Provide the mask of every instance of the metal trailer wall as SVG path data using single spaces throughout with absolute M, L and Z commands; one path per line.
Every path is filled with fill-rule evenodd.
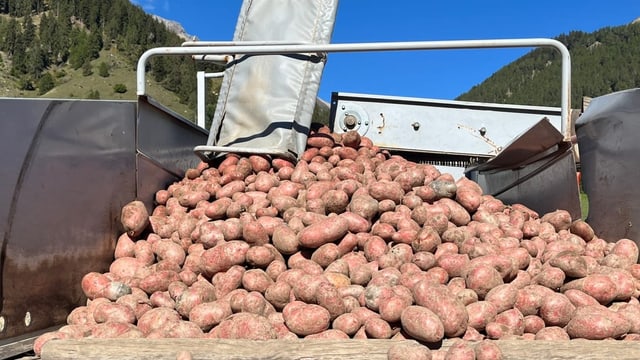
M 197 165 L 198 160 L 191 149 L 206 140 L 207 133 L 143 96 L 139 101 L 105 101 L 22 99 L 2 98 L 0 104 L 3 115 L 0 121 L 0 231 L 2 238 L 0 253 L 0 340 L 0 357 L 7 357 L 15 340 L 65 323 L 69 312 L 86 301 L 80 286 L 82 276 L 91 271 L 107 271 L 112 260 L 115 242 L 122 231 L 119 219 L 122 205 L 137 198 L 144 201 L 150 209 L 155 191 L 180 178 L 186 168 Z
M 616 241 L 622 238 L 630 238 L 640 245 L 640 192 L 637 186 L 637 180 L 640 174 L 640 143 L 637 138 L 640 133 L 640 89 L 632 89 L 606 95 L 592 99 L 588 107 L 575 124 L 580 156 L 583 188 L 589 199 L 589 210 L 587 220 L 598 236 L 608 241 Z

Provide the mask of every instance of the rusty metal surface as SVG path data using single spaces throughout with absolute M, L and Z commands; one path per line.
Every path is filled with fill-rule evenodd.
M 199 161 L 192 148 L 206 141 L 207 133 L 151 102 L 111 101 L 22 99 L 0 99 L 3 116 L 0 120 L 0 164 L 4 170 L 0 174 L 0 229 L 3 241 L 0 250 L 1 285 L 0 340 L 10 341 L 20 336 L 65 323 L 69 312 L 86 301 L 80 286 L 82 276 L 91 271 L 107 271 L 112 260 L 115 241 L 122 231 L 119 220 L 122 205 L 139 197 L 150 209 L 155 191 L 180 178 L 186 169 Z M 138 110 L 142 115 L 138 123 L 136 116 Z
M 580 154 L 583 188 L 589 198 L 589 212 L 587 220 L 599 237 L 612 242 L 622 238 L 630 238 L 640 245 L 640 191 L 637 182 L 640 175 L 640 143 L 637 138 L 640 133 L 640 89 L 632 89 L 591 99 L 589 106 L 576 123 L 576 132 Z
M 118 222 L 120 207 L 135 197 L 135 171 L 135 102 L 119 102 L 3 99 L 0 106 L 10 112 L 11 117 L 3 117 L 0 132 L 3 156 L 15 157 L 11 164 L 5 173 L 18 174 L 14 185 L 3 180 L 2 191 L 12 191 L 11 199 L 0 207 L 10 210 L 1 220 L 4 224 L 2 254 L 2 305 L 0 322 L 4 319 L 4 327 L 0 333 L 1 340 L 52 326 L 64 322 L 69 311 L 84 300 L 79 281 L 84 273 L 91 271 L 105 271 L 111 261 L 115 237 L 119 231 Z M 18 134 L 7 130 L 22 127 Z

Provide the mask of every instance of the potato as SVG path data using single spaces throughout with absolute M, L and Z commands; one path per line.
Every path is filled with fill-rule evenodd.
M 407 307 L 402 313 L 401 318 L 401 324 L 403 329 L 408 335 L 417 340 L 429 343 L 436 343 L 442 340 L 444 336 L 444 327 L 439 317 L 433 311 L 421 306 L 412 305 Z
M 151 269 L 145 266 L 143 262 L 133 257 L 121 257 L 114 260 L 111 264 L 109 268 L 109 272 L 114 275 L 118 278 L 129 278 L 127 277 L 143 278 L 150 274 Z
M 264 271 L 270 276 L 272 280 L 276 281 L 276 280 L 283 272 L 287 270 L 287 266 L 285 262 L 282 260 L 273 260 Z
M 621 301 L 627 301 L 632 297 L 636 290 L 636 286 L 633 277 L 629 271 L 617 268 L 601 267 L 599 271 L 600 273 L 609 277 L 616 287 L 616 295 L 614 300 Z
M 478 295 L 479 299 L 483 299 L 489 291 L 495 287 L 504 283 L 501 275 L 496 269 L 488 265 L 479 264 L 473 267 L 466 272 L 465 279 L 467 288 L 474 290 Z
M 413 290 L 413 294 L 416 304 L 427 308 L 437 315 L 440 319 L 443 325 L 445 335 L 449 337 L 455 337 L 463 335 L 466 330 L 469 318 L 465 305 L 444 285 L 431 283 L 426 281 L 421 281 L 414 286 Z
M 536 334 L 539 331 L 545 327 L 545 322 L 540 316 L 534 315 L 528 315 L 524 317 L 524 333 Z
M 568 334 L 571 338 L 582 338 L 590 340 L 599 340 L 611 338 L 615 339 L 630 331 L 631 324 L 619 314 L 600 305 L 586 306 L 577 308 L 574 315 L 568 323 L 565 329 Z
M 344 146 L 356 149 L 360 146 L 361 141 L 361 137 L 359 133 L 353 129 L 342 134 L 342 142 Z
M 350 336 L 353 336 L 360 328 L 363 325 L 360 320 L 357 316 L 351 313 L 344 313 L 334 319 L 332 323 L 332 328 L 339 330 L 345 333 Z
M 59 328 L 57 332 L 64 333 L 69 336 L 69 338 L 75 339 L 79 339 L 90 336 L 92 331 L 93 326 L 89 325 L 66 325 Z M 141 331 L 140 336 L 142 337 Z
M 554 227 L 556 231 L 566 230 L 570 228 L 572 221 L 571 217 L 568 211 L 564 210 L 557 210 L 543 215 L 541 219 L 542 222 L 546 222 L 550 223 Z
M 248 293 L 248 291 L 244 289 L 239 288 L 231 291 L 219 300 L 224 300 L 229 301 L 231 308 L 234 313 L 241 312 L 244 304 L 244 299 Z
M 363 325 L 366 321 L 367 321 L 372 318 L 379 318 L 380 316 L 378 313 L 366 307 L 362 306 L 363 307 L 358 307 L 352 310 L 351 313 L 358 317 L 358 318 Z
M 381 318 L 389 323 L 396 323 L 400 321 L 401 315 L 406 307 L 412 305 L 412 301 L 397 295 L 393 295 L 389 297 L 384 299 L 384 301 L 379 302 L 378 307 Z
M 323 245 L 322 245 L 315 250 L 314 251 L 311 256 L 311 260 L 315 262 L 322 267 L 326 268 L 332 263 L 338 259 L 340 255 L 340 251 L 337 244 L 333 243 L 328 243 Z
M 184 262 L 187 255 L 181 245 L 172 241 L 167 239 L 168 240 L 160 240 L 152 244 L 152 249 L 156 256 L 159 262 L 161 260 L 166 260 L 174 263 L 181 266 Z
M 479 301 L 478 300 L 478 296 L 476 292 L 470 289 L 463 289 L 457 293 L 456 296 L 460 301 L 465 306 L 471 303 Z
M 349 225 L 349 231 L 352 233 L 363 233 L 368 232 L 371 228 L 371 222 L 363 217 L 355 213 L 348 211 L 340 213 L 340 216 L 344 218 L 348 221 Z
M 265 298 L 274 308 L 278 310 L 282 310 L 286 304 L 288 304 L 290 300 L 292 291 L 292 286 L 288 283 L 284 281 L 276 281 L 269 286 L 265 291 Z
M 127 233 L 122 233 L 118 238 L 115 249 L 114 254 L 114 258 L 116 259 L 124 257 L 133 257 L 135 254 L 135 243 Z
M 593 274 L 584 278 L 573 280 L 563 285 L 560 291 L 564 292 L 570 289 L 575 289 L 580 290 L 596 299 L 600 304 L 608 304 L 616 298 L 617 294 L 617 286 L 608 276 L 600 274 Z
M 372 183 L 368 185 L 368 190 L 371 197 L 378 201 L 381 201 L 386 199 L 391 200 L 396 204 L 400 204 L 404 195 L 404 191 L 399 183 L 392 181 L 384 180 L 380 180 Z
M 143 202 L 138 200 L 135 200 L 123 206 L 120 219 L 126 233 L 132 238 L 137 238 L 146 229 L 149 224 L 149 214 Z
M 476 358 L 476 360 L 499 360 L 503 358 L 502 352 L 499 346 L 494 342 L 487 340 L 483 340 L 476 344 L 474 349 Z
M 436 262 L 436 259 L 433 253 L 424 251 L 415 252 L 411 261 L 418 266 L 421 270 L 425 271 L 435 266 Z
M 471 212 L 475 212 L 479 207 L 482 201 L 482 189 L 474 182 L 470 180 L 465 177 L 461 177 L 456 183 L 457 188 L 455 196 L 455 200 L 463 206 L 467 211 Z
M 633 241 L 629 239 L 619 239 L 611 249 L 610 254 L 614 254 L 620 256 L 624 259 L 626 259 L 626 266 L 619 266 L 622 267 L 627 267 L 637 263 L 638 261 L 639 252 L 637 244 Z
M 488 301 L 479 301 L 466 305 L 466 309 L 468 316 L 468 326 L 469 326 L 479 331 L 483 331 L 488 323 L 495 321 L 495 316 L 498 314 L 496 306 L 492 303 Z
M 388 322 L 380 318 L 371 318 L 365 322 L 364 327 L 368 338 L 373 339 L 386 339 L 390 338 L 393 334 L 391 327 Z
M 244 267 L 239 265 L 235 265 L 230 267 L 227 271 L 223 272 L 219 272 L 214 275 L 211 280 L 213 287 L 214 295 L 216 299 L 220 299 L 233 290 L 237 289 L 242 283 L 243 276 L 245 271 Z
M 543 328 L 535 334 L 535 340 L 570 340 L 570 338 L 566 331 L 562 327 L 556 326 L 551 326 Z
M 93 317 L 93 310 L 95 309 L 90 309 L 86 306 L 81 306 L 72 310 L 67 317 L 67 324 L 72 325 L 87 325 L 89 326 L 94 325 L 97 323 Z M 124 295 L 127 296 L 132 296 L 130 295 Z
M 546 326 L 557 326 L 562 327 L 566 326 L 570 319 L 572 318 L 576 308 L 572 303 L 568 297 L 563 294 L 555 293 L 548 296 L 544 297 L 539 312 L 540 316 L 545 322 Z
M 549 260 L 549 264 L 555 267 L 559 268 L 565 273 L 567 277 L 575 278 L 579 278 L 587 276 L 589 274 L 589 270 L 585 258 L 573 252 L 563 252 L 554 257 Z
M 443 198 L 439 200 L 434 204 L 440 204 L 445 206 L 449 208 L 450 213 L 449 220 L 453 223 L 458 226 L 463 226 L 467 224 L 471 221 L 471 216 L 467 210 L 459 203 L 449 198 Z
M 152 294 L 149 298 L 150 302 L 153 307 L 162 307 L 162 306 L 171 308 L 175 308 L 175 301 L 170 295 L 168 291 L 157 291 Z
M 169 324 L 177 323 L 181 318 L 180 314 L 176 310 L 163 307 L 158 308 L 154 308 L 148 311 L 139 318 L 137 324 L 138 329 L 144 333 L 145 335 L 151 333 L 152 331 L 168 327 L 168 323 Z
M 271 305 L 264 297 L 261 293 L 254 291 L 249 291 L 242 299 L 242 303 L 239 312 L 247 313 L 251 313 L 261 315 L 265 317 L 276 311 Z
M 144 337 L 140 330 L 136 328 L 133 324 L 128 323 L 108 322 L 106 323 L 98 324 L 92 327 L 90 337 L 95 338 L 140 338 Z
M 342 238 L 347 234 L 349 227 L 349 222 L 343 217 L 336 216 L 327 218 L 312 224 L 305 228 L 297 235 L 297 239 L 300 245 L 309 248 L 317 248 L 324 244 L 334 242 Z
M 242 284 L 243 288 L 249 291 L 256 291 L 260 293 L 264 293 L 269 286 L 274 282 L 270 276 L 263 270 L 259 269 L 250 269 L 245 271 L 242 277 Z
M 320 149 L 320 148 L 327 147 L 333 148 L 335 142 L 332 136 L 328 134 L 320 133 L 316 133 L 314 134 L 310 134 L 307 138 L 307 146 Z
M 245 261 L 246 253 L 250 246 L 246 242 L 234 240 L 219 244 L 212 248 L 205 251 L 202 255 L 202 265 L 205 272 L 210 276 L 218 272 L 227 270 L 234 265 L 240 265 Z
M 83 276 L 81 283 L 82 290 L 87 298 L 94 299 L 102 297 L 115 301 L 120 297 L 131 293 L 131 288 L 123 283 L 116 281 L 112 281 L 104 275 L 96 272 L 91 272 Z
M 387 360 L 432 360 L 432 351 L 427 347 L 418 343 L 414 342 L 401 342 L 393 344 L 389 348 L 387 355 Z
M 343 301 L 337 288 L 332 284 L 328 282 L 322 282 L 317 286 L 316 300 L 317 304 L 328 310 L 330 314 L 330 318 L 332 322 L 336 317 L 343 314 L 346 310 Z
M 629 333 L 640 334 L 640 304 L 635 303 L 633 304 L 622 304 L 618 310 L 617 308 L 617 312 L 625 318 L 629 323 L 630 325 Z
M 514 308 L 518 309 L 524 316 L 537 314 L 539 309 L 542 305 L 544 298 L 555 293 L 550 289 L 543 286 L 533 284 L 535 285 L 528 285 L 518 291 L 516 302 Z
M 206 283 L 206 281 L 199 281 L 184 291 L 178 296 L 176 298 L 176 304 L 175 308 L 181 316 L 187 317 L 192 309 L 196 306 L 200 304 L 215 300 L 214 290 L 212 285 Z
M 438 257 L 436 262 L 438 266 L 446 270 L 450 277 L 458 277 L 462 276 L 468 265 L 470 261 L 469 256 L 466 254 L 448 253 Z
M 539 273 L 532 278 L 532 283 L 541 285 L 549 288 L 553 290 L 557 290 L 564 284 L 565 278 L 565 272 L 560 269 L 556 267 L 550 266 L 545 266 Z
M 575 234 L 579 236 L 587 242 L 593 239 L 595 235 L 594 231 L 588 223 L 580 219 L 577 219 L 572 222 L 569 229 L 571 233 Z
M 263 246 L 253 246 L 248 249 L 245 255 L 246 261 L 249 265 L 265 269 L 269 264 L 275 260 L 275 253 L 270 248 Z
M 456 340 L 447 350 L 446 357 L 445 355 L 445 360 L 452 360 L 456 359 L 463 360 L 475 360 L 475 352 L 474 348 L 469 345 L 466 341 L 460 340 Z
M 308 304 L 298 301 L 293 301 L 285 306 L 282 311 L 285 323 L 292 332 L 300 336 L 305 336 L 322 332 L 328 329 L 330 322 L 330 315 L 329 311 L 321 306 L 313 304 Z
M 330 329 L 326 330 L 316 334 L 312 334 L 304 337 L 304 339 L 323 339 L 338 340 L 342 340 L 349 339 L 349 336 L 345 333 L 340 330 L 334 329 Z
M 273 326 L 266 317 L 260 315 L 249 313 L 238 313 L 230 316 L 225 319 L 218 325 L 211 330 L 208 336 L 213 338 L 228 339 L 263 340 L 277 339 L 277 334 Z
M 139 287 L 149 295 L 157 291 L 167 291 L 170 283 L 175 281 L 179 281 L 180 277 L 176 271 L 168 270 L 161 270 L 152 273 L 140 281 Z
M 472 254 L 469 254 L 472 259 L 469 267 L 473 268 L 478 265 L 487 265 L 492 267 L 496 269 L 500 275 L 503 281 L 510 281 L 518 273 L 518 269 L 515 265 L 514 261 L 509 257 L 495 253 L 489 253 L 489 254 L 473 257 Z

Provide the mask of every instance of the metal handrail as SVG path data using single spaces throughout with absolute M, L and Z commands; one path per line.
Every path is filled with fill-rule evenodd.
M 558 40 L 546 38 L 522 38 L 518 39 L 453 40 L 437 41 L 388 42 L 368 43 L 314 44 L 282 44 L 247 42 L 211 42 L 207 44 L 221 44 L 204 46 L 195 44 L 208 42 L 194 42 L 195 46 L 175 47 L 160 47 L 150 49 L 144 52 L 138 61 L 137 68 L 137 95 L 146 95 L 145 76 L 146 63 L 152 56 L 167 55 L 224 55 L 233 54 L 256 55 L 275 55 L 305 53 L 360 52 L 384 51 L 423 50 L 444 50 L 478 48 L 550 47 L 554 48 L 560 52 L 562 61 L 561 88 L 561 106 L 562 131 L 563 135 L 568 136 L 569 113 L 571 106 L 571 67 L 569 50 Z

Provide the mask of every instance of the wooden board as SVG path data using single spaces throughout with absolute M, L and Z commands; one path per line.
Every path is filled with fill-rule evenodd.
M 44 345 L 41 358 L 45 360 L 56 359 L 101 359 L 105 360 L 122 359 L 135 359 L 139 360 L 164 359 L 175 360 L 178 353 L 182 351 L 188 351 L 193 359 L 214 359 L 227 360 L 262 359 L 266 360 L 281 359 L 372 359 L 386 359 L 388 348 L 401 341 L 391 340 L 284 340 L 261 341 L 207 339 L 82 339 L 78 340 L 53 340 Z M 640 359 L 640 342 L 607 340 L 599 341 L 578 340 L 560 341 L 501 340 L 496 342 L 502 350 L 504 360 L 528 359 L 567 359 L 584 360 L 591 359 L 622 360 Z M 450 339 L 442 343 L 442 349 L 446 349 L 453 343 Z

